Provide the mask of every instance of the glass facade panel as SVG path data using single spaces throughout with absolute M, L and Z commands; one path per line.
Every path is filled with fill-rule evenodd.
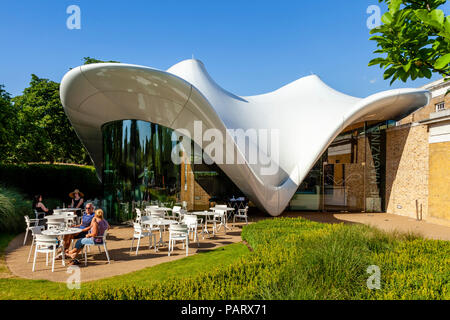
M 383 212 L 385 208 L 386 144 L 386 129 L 394 125 L 394 121 L 383 121 L 381 122 L 361 123 L 348 128 L 335 139 L 321 158 L 316 164 L 299 187 L 290 204 L 290 210 L 321 211 L 371 212 Z
M 170 206 L 179 201 L 180 191 L 180 165 L 174 164 L 171 160 L 172 149 L 176 142 L 171 141 L 172 130 L 159 125 L 137 120 L 124 120 L 105 124 L 102 128 L 104 147 L 104 170 L 103 174 L 104 188 L 104 197 L 106 201 L 106 212 L 108 219 L 114 222 L 122 222 L 133 218 L 135 206 L 142 207 L 153 202 L 163 203 Z

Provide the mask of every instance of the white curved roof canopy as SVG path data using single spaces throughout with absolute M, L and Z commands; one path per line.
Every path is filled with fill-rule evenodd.
M 352 97 L 333 90 L 314 75 L 301 78 L 273 92 L 256 96 L 240 97 L 227 92 L 215 83 L 205 69 L 203 63 L 197 60 L 185 60 L 164 71 L 136 65 L 109 63 L 84 65 L 71 70 L 64 77 L 61 84 L 61 99 L 67 115 L 79 137 L 87 149 L 101 178 L 103 161 L 101 125 L 112 121 L 130 119 L 144 120 L 162 125 L 175 130 L 182 128 L 190 131 L 196 144 L 203 145 L 193 134 L 194 120 L 202 121 L 203 130 L 215 128 L 228 135 L 227 129 L 279 129 L 278 169 L 276 174 L 261 175 L 262 163 L 249 164 L 248 154 L 233 142 L 232 148 L 237 160 L 235 164 L 217 164 L 224 172 L 253 202 L 273 216 L 279 215 L 286 207 L 302 181 L 320 156 L 343 129 L 352 123 L 374 120 L 396 120 L 429 103 L 430 95 L 428 91 L 420 89 L 398 89 L 381 92 L 363 99 Z M 271 156 L 250 136 L 250 144 L 257 149 L 260 155 Z

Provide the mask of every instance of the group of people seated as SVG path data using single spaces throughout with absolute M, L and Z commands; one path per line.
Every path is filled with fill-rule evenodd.
M 69 208 L 80 209 L 85 208 L 85 212 L 81 215 L 81 224 L 71 226 L 71 227 L 80 229 L 79 233 L 64 236 L 62 251 L 63 249 L 65 251 L 65 255 L 71 258 L 70 265 L 76 265 L 80 264 L 77 256 L 82 250 L 85 245 L 101 244 L 104 232 L 110 228 L 109 224 L 104 218 L 104 214 L 102 209 L 95 210 L 94 205 L 89 202 L 84 205 L 84 194 L 77 189 L 76 189 L 68 195 L 73 199 Z M 44 205 L 42 195 L 36 195 L 33 200 L 33 209 L 36 210 L 38 214 L 38 218 L 42 218 L 46 215 L 52 213 L 52 210 L 48 208 Z M 72 240 L 76 240 L 74 248 L 70 251 L 70 247 Z
M 46 215 L 54 213 L 52 212 L 54 211 L 50 209 L 45 206 L 43 202 L 43 198 L 42 194 L 39 194 L 34 196 L 32 204 L 32 209 L 37 211 L 35 212 L 39 213 L 37 218 L 41 219 L 42 218 Z M 69 197 L 71 198 L 71 203 L 69 207 L 70 208 L 79 209 L 83 209 L 84 205 L 84 194 L 77 189 L 76 188 L 73 192 L 69 193 Z
M 80 264 L 77 256 L 82 250 L 85 245 L 101 244 L 104 232 L 110 228 L 109 224 L 104 217 L 103 209 L 98 209 L 94 211 L 94 205 L 91 203 L 87 203 L 85 208 L 86 210 L 82 217 L 81 224 L 72 226 L 81 229 L 80 233 L 65 236 L 64 239 L 63 250 L 65 250 L 65 254 L 72 259 L 69 264 L 72 265 L 76 265 Z M 77 239 L 74 248 L 70 251 L 70 244 L 73 239 Z

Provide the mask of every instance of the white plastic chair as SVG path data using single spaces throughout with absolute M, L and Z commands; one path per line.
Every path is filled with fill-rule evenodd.
M 226 234 L 227 222 L 226 210 L 218 209 L 214 210 L 215 213 L 214 217 L 215 223 L 219 222 L 216 220 L 219 219 L 220 223 L 219 227 L 217 228 L 216 226 L 216 231 L 220 230 L 220 229 L 223 225 L 225 234 Z
M 181 206 L 173 206 L 172 211 L 172 213 L 175 217 L 176 215 L 178 220 L 179 218 L 179 217 L 181 210 Z
M 243 209 L 238 209 L 238 211 L 233 217 L 233 228 L 235 225 L 236 218 L 245 220 L 247 226 L 248 224 L 248 206 L 247 206 Z
M 134 231 L 132 239 L 132 242 L 130 250 L 130 255 L 133 248 L 134 240 L 134 239 L 138 239 L 136 249 L 136 255 L 138 255 L 138 251 L 141 239 L 145 237 L 149 237 L 149 248 L 150 250 L 153 243 L 153 245 L 156 253 L 157 251 L 156 240 L 156 236 L 151 230 L 145 229 L 138 223 L 133 223 Z
M 35 209 L 33 210 L 35 215 L 35 220 L 39 220 L 38 221 L 39 226 L 40 225 L 42 221 L 46 220 L 43 218 L 39 218 L 39 216 L 45 217 L 45 213 L 43 212 L 39 212 Z
M 136 208 L 135 211 L 136 209 L 136 217 L 135 222 L 140 224 L 142 220 L 142 213 L 140 209 Z
M 164 218 L 164 212 L 160 211 L 157 211 L 151 210 L 150 215 L 151 217 L 156 218 Z
M 185 223 L 188 228 L 189 234 L 193 234 L 193 241 L 196 241 L 198 246 L 199 246 L 198 232 L 198 228 L 199 224 L 198 223 L 197 216 L 193 215 L 188 215 L 188 214 L 184 216 L 182 224 L 183 223 L 184 225 Z
M 23 243 L 23 245 L 25 245 L 30 228 L 38 226 L 40 219 L 30 219 L 29 216 L 24 216 L 24 217 L 26 224 L 26 231 Z M 34 226 L 31 225 L 34 224 Z
M 226 210 L 228 207 L 228 205 L 217 205 L 216 204 L 215 209 L 218 209 L 225 210 L 225 219 L 226 219 L 230 218 L 228 214 L 227 215 L 227 210 Z
M 189 234 L 188 226 L 185 224 L 171 224 L 169 227 L 169 242 L 168 255 L 169 257 L 171 253 L 176 242 L 177 241 L 183 241 L 183 246 L 187 247 L 186 248 L 186 256 L 188 256 Z
M 33 262 L 32 272 L 36 271 L 35 270 L 36 260 L 38 252 L 39 253 L 45 253 L 46 255 L 46 265 L 48 265 L 48 254 L 51 253 L 53 254 L 52 261 L 52 272 L 54 272 L 54 265 L 56 254 L 56 249 L 58 246 L 58 240 L 53 236 L 49 236 L 40 234 L 36 234 L 35 237 L 35 250 Z
M 106 244 L 106 239 L 108 230 L 105 230 L 102 236 L 97 236 L 92 238 L 94 238 L 94 244 L 87 244 L 84 246 L 84 250 L 85 266 L 87 266 L 87 253 L 90 246 L 94 246 L 98 247 L 99 252 L 101 252 L 101 247 L 103 246 L 107 259 L 109 265 L 110 261 L 109 255 Z M 96 243 L 95 240 L 96 239 L 101 239 L 103 240 L 99 243 Z
M 33 226 L 35 227 L 30 227 L 29 230 L 31 231 L 32 235 L 32 241 L 27 261 L 28 263 L 30 260 L 30 259 L 33 247 L 35 243 L 35 236 L 39 234 L 41 234 L 44 229 L 44 226 Z
M 180 222 L 182 221 L 184 216 L 188 213 L 187 212 L 186 210 L 181 208 L 178 214 L 178 221 Z
M 161 212 L 165 213 L 164 214 L 164 218 L 166 219 L 173 220 L 177 220 L 178 218 L 177 214 L 172 211 L 173 210 L 165 210 Z

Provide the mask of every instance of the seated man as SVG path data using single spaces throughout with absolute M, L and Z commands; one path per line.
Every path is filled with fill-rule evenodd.
M 87 203 L 85 209 L 86 207 L 86 212 L 83 214 L 82 219 L 82 224 L 73 226 L 73 227 L 77 227 L 81 229 L 81 232 L 76 234 L 64 236 L 64 248 L 66 251 L 69 249 L 71 242 L 72 239 L 76 239 L 85 238 L 91 228 L 91 224 L 92 220 L 94 217 L 94 207 L 92 203 Z

